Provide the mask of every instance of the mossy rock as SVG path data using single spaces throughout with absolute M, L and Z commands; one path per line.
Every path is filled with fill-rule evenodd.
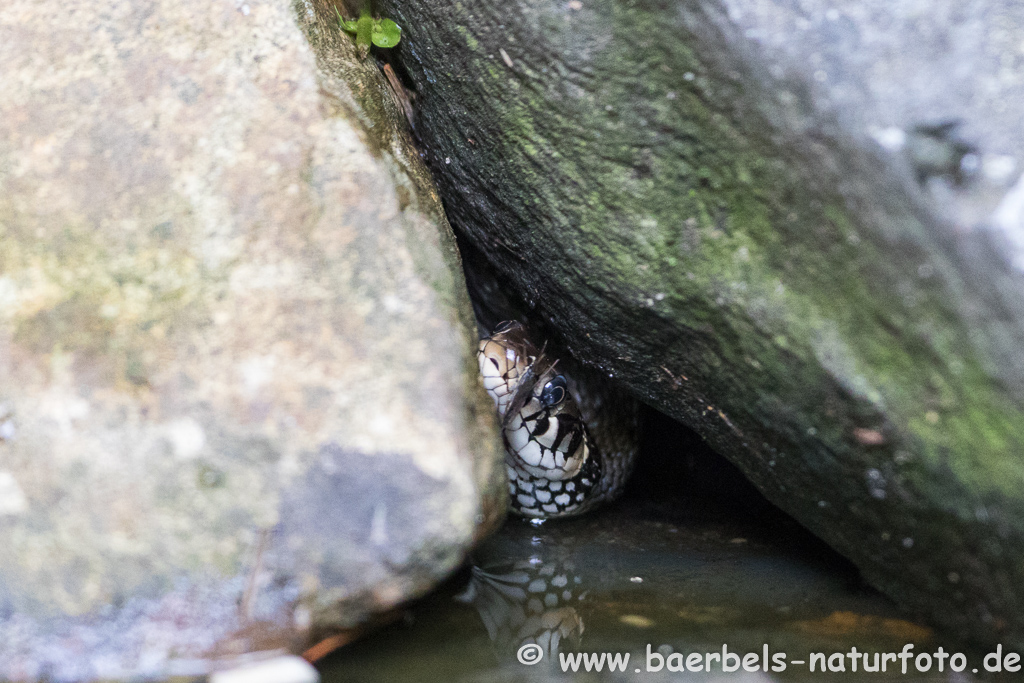
M 1012 2 L 993 3 L 968 26 L 955 22 L 951 1 L 920 16 L 897 6 L 869 15 L 822 1 L 798 15 L 784 3 L 587 0 L 479 0 L 470 4 L 387 0 L 380 7 L 405 30 L 394 58 L 418 93 L 417 132 L 432 162 L 451 219 L 580 359 L 608 373 L 645 401 L 695 428 L 776 503 L 857 564 L 867 579 L 903 605 L 966 639 L 1024 645 L 1024 282 L 1005 241 L 1024 233 L 1017 171 L 1024 154 L 1019 108 L 1024 92 L 1002 57 L 1024 42 L 1024 9 Z M 980 28 L 993 31 L 993 43 L 970 38 Z

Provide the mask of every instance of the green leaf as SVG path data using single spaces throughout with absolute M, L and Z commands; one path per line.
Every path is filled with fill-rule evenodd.
M 354 20 L 345 20 L 340 14 L 336 6 L 335 9 L 340 27 L 345 31 L 351 33 L 356 33 L 357 27 L 356 29 L 357 22 Z
M 371 34 L 371 40 L 374 45 L 383 48 L 390 48 L 395 46 L 400 42 L 401 34 L 401 29 L 393 20 L 387 19 L 383 19 L 374 21 Z

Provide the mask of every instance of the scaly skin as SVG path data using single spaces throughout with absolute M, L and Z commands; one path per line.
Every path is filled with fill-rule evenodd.
M 587 392 L 598 394 L 609 390 L 599 382 L 583 384 L 563 372 L 563 367 L 540 351 L 528 340 L 522 324 L 511 322 L 500 325 L 491 336 L 480 341 L 478 356 L 485 387 L 494 400 L 501 420 L 512 509 L 523 516 L 537 518 L 567 517 L 580 514 L 600 503 L 614 499 L 621 491 L 632 468 L 636 453 L 636 404 L 585 396 Z M 608 447 L 591 437 L 590 422 L 609 434 Z M 600 415 L 624 404 L 634 406 L 631 413 L 627 408 L 621 416 Z M 584 405 L 592 410 L 580 410 Z

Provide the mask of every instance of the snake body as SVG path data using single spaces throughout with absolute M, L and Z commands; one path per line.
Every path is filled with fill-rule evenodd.
M 530 342 L 524 326 L 515 321 L 500 324 L 491 335 L 479 342 L 478 359 L 485 388 L 495 402 L 501 420 L 512 510 L 524 516 L 535 518 L 567 517 L 580 514 L 619 495 L 633 466 L 636 453 L 637 408 L 635 402 L 615 393 L 606 383 L 580 368 L 552 359 Z

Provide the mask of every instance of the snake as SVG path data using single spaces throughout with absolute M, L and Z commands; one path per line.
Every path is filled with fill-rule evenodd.
M 557 359 L 532 343 L 526 327 L 518 321 L 505 321 L 479 342 L 478 359 L 484 386 L 494 402 L 501 425 L 511 510 L 524 517 L 538 519 L 573 517 L 616 499 L 622 492 L 635 463 L 637 452 L 638 407 L 635 401 L 615 389 L 597 373 L 589 371 L 565 358 Z

